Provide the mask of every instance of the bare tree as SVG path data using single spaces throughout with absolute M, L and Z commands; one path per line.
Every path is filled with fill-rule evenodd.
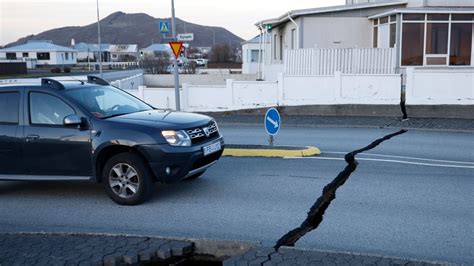
M 224 43 L 226 44 L 217 44 L 212 47 L 211 56 L 210 60 L 213 62 L 222 63 L 231 61 L 233 56 L 232 49 L 229 45 L 230 44 Z

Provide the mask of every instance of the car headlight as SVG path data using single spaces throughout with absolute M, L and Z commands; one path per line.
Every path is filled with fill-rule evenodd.
M 191 146 L 191 140 L 187 133 L 183 130 L 177 131 L 171 130 L 167 130 L 161 132 L 163 136 L 167 141 L 170 145 L 175 146 L 187 146 L 185 147 Z

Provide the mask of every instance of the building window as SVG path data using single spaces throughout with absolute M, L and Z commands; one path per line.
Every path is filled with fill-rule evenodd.
M 273 40 L 273 46 L 274 60 L 277 60 L 277 36 L 275 33 Z
M 473 21 L 474 19 L 474 14 L 452 14 L 452 20 L 455 21 Z
M 65 60 L 69 60 L 69 54 L 67 51 L 65 54 Z
M 373 48 L 377 48 L 378 46 L 378 27 L 374 27 L 373 32 Z
M 296 29 L 292 29 L 291 32 L 291 49 L 295 49 L 296 47 Z
M 16 53 L 6 53 L 6 59 L 11 60 L 16 60 L 17 58 Z
M 389 42 L 390 41 L 389 45 L 391 48 L 395 47 L 396 41 L 396 23 L 391 23 L 390 26 L 390 38 Z
M 258 61 L 259 55 L 259 50 L 251 50 L 250 57 L 250 62 L 255 63 L 253 62 L 258 62 L 259 60 Z
M 472 40 L 472 36 L 473 23 L 452 23 L 451 26 L 450 54 L 450 65 L 456 66 L 463 65 L 471 65 Z
M 22 53 L 22 57 L 24 58 L 28 58 L 29 56 L 27 52 L 25 53 L 26 52 Z
M 404 14 L 403 17 L 404 20 L 407 21 L 424 21 L 425 19 L 425 14 Z
M 404 23 L 402 33 L 402 66 L 419 66 L 423 65 L 423 55 L 424 33 L 424 23 Z
M 279 40 L 280 40 L 279 43 L 280 44 L 279 49 L 279 60 L 282 60 L 283 58 L 283 35 L 280 35 Z
M 46 52 L 41 52 L 43 53 L 37 53 L 37 60 L 50 60 L 50 53 Z
M 426 50 L 426 54 L 447 54 L 448 40 L 448 34 L 449 24 L 445 23 L 427 23 Z

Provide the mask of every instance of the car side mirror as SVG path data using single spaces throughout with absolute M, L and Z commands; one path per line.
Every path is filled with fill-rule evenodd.
M 64 119 L 63 124 L 66 126 L 82 126 L 84 123 L 83 119 L 79 116 L 74 114 L 67 116 Z

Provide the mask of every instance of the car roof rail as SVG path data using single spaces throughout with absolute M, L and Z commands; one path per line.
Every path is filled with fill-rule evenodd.
M 42 78 L 41 81 L 41 85 L 47 87 L 59 90 L 65 90 L 65 89 L 64 85 L 60 82 L 56 80 L 47 78 Z
M 87 82 L 92 84 L 103 85 L 103 86 L 110 85 L 110 83 L 104 79 L 96 76 L 87 76 Z

